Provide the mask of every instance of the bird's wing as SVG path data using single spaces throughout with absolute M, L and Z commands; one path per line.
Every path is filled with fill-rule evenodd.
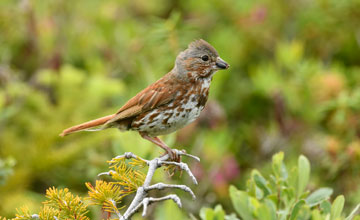
M 168 103 L 174 99 L 176 92 L 174 87 L 169 87 L 164 79 L 163 79 L 156 82 L 145 89 L 139 93 L 134 97 L 128 101 L 125 105 L 120 108 L 113 118 L 109 120 L 106 124 L 108 125 L 114 122 L 136 116 L 143 112 L 151 110 L 155 108 L 164 104 Z

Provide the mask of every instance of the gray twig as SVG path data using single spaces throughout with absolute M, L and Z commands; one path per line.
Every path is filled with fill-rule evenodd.
M 174 165 L 180 168 L 180 169 L 185 171 L 191 178 L 193 182 L 193 183 L 197 185 L 198 184 L 196 179 L 194 175 L 192 173 L 190 169 L 187 164 L 182 162 L 166 161 L 161 161 L 160 164 L 163 165 Z
M 194 201 L 196 198 L 195 194 L 193 192 L 188 186 L 184 185 L 176 185 L 160 183 L 156 183 L 158 184 L 155 184 L 145 188 L 145 190 L 146 192 L 157 189 L 158 190 L 162 190 L 168 188 L 175 188 L 180 189 L 184 191 L 189 193 L 192 197 Z
M 170 158 L 168 154 L 162 156 L 151 160 L 145 160 L 130 152 L 126 152 L 125 154 L 115 157 L 118 158 L 133 159 L 139 158 L 147 163 L 149 167 L 145 180 L 142 186 L 137 189 L 135 196 L 131 203 L 123 215 L 116 213 L 120 220 L 127 220 L 138 211 L 142 206 L 143 208 L 142 216 L 146 216 L 148 205 L 154 202 L 159 202 L 170 199 L 174 201 L 180 208 L 182 207 L 180 198 L 177 195 L 173 194 L 158 198 L 148 197 L 148 192 L 152 190 L 162 190 L 168 188 L 173 188 L 180 189 L 190 194 L 194 200 L 196 199 L 195 195 L 189 187 L 185 185 L 176 185 L 160 183 L 150 185 L 151 181 L 156 170 L 162 166 L 167 165 L 173 165 L 178 167 L 186 172 L 190 177 L 195 184 L 198 182 L 186 163 L 180 162 L 166 161 Z M 188 154 L 184 151 L 174 150 L 175 153 L 180 156 L 186 156 L 194 159 L 200 161 L 198 157 Z M 110 175 L 115 171 L 110 170 L 109 172 L 100 173 L 99 175 Z
M 145 198 L 144 199 L 142 202 L 143 207 L 143 211 L 142 216 L 145 217 L 147 210 L 148 205 L 153 202 L 158 202 L 167 200 L 172 199 L 178 206 L 180 209 L 182 206 L 181 201 L 179 197 L 178 196 L 174 194 L 169 194 L 171 195 L 163 196 L 165 197 L 155 198 L 151 197 Z
M 147 162 L 148 163 L 149 161 L 140 157 L 136 155 L 131 152 L 127 152 L 122 155 L 118 155 L 120 156 L 115 157 L 115 159 L 125 158 L 126 159 L 131 159 L 131 158 L 135 159 L 139 158 L 140 159 Z

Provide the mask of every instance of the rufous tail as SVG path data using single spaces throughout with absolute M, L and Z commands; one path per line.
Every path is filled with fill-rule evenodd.
M 83 123 L 66 129 L 59 135 L 63 137 L 69 134 L 80 131 L 95 127 L 101 125 L 105 124 L 106 122 L 115 116 L 115 114 L 113 114 L 111 115 L 105 116 L 100 118 Z

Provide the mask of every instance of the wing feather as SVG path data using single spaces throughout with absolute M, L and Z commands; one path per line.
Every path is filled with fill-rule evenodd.
M 151 85 L 139 93 L 134 97 L 127 102 L 124 106 L 120 108 L 113 118 L 106 123 L 108 125 L 118 121 L 134 117 L 142 113 L 153 109 L 170 102 L 174 99 L 176 92 L 175 88 L 171 86 L 169 90 L 167 86 L 165 86 L 166 82 L 167 81 L 163 82 L 159 81 Z M 159 87 L 164 87 L 160 89 Z

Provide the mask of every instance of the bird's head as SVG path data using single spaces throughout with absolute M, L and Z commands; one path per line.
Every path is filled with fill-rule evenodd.
M 175 66 L 179 74 L 186 74 L 186 77 L 191 78 L 202 78 L 211 77 L 218 70 L 224 69 L 228 69 L 230 65 L 220 58 L 218 53 L 213 46 L 204 40 L 200 39 L 193 42 L 189 44 L 188 48 L 182 52 L 177 56 Z

